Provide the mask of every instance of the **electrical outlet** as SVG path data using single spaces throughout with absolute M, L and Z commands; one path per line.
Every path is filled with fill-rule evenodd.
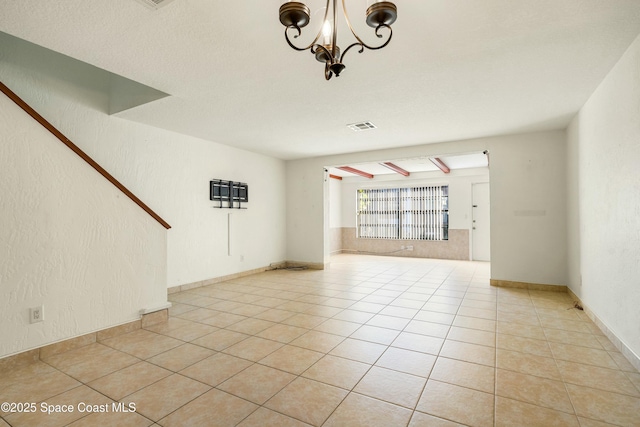
M 405 248 L 409 251 L 413 251 L 413 245 L 410 245 Z
M 32 308 L 30 308 L 30 323 L 35 323 L 42 322 L 44 319 L 44 308 L 41 304 L 41 306 Z
M 240 262 L 244 262 L 244 255 L 240 255 Z
M 401 247 L 401 250 L 404 250 L 405 248 L 405 247 L 403 244 Z

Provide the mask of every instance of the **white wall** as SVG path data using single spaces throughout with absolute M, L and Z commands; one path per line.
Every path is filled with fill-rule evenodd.
M 325 186 L 329 188 L 330 184 L 325 182 L 324 163 L 319 160 L 309 159 L 298 161 L 286 161 L 286 195 L 286 235 L 287 239 L 286 248 L 286 259 L 290 261 L 296 261 L 314 263 L 327 263 L 330 249 L 328 242 L 329 221 L 324 222 L 325 214 Z
M 579 163 L 580 150 L 579 147 L 579 121 L 576 117 L 570 124 L 567 129 L 567 163 L 566 167 L 567 183 L 567 284 L 579 297 L 582 284 L 582 275 L 580 263 L 581 224 L 579 200 L 580 202 Z
M 492 279 L 556 285 L 566 285 L 566 136 L 564 132 L 547 132 L 521 135 L 490 150 L 491 181 L 490 186 L 491 212 L 491 247 Z
M 331 228 L 339 228 L 348 225 L 343 225 L 343 215 L 344 197 L 342 187 L 343 181 L 331 178 L 329 178 L 329 202 L 330 214 L 329 223 Z
M 425 156 L 441 156 L 490 150 L 491 187 L 491 273 L 493 279 L 546 284 L 566 284 L 566 240 L 565 233 L 566 217 L 565 198 L 566 194 L 565 159 L 565 132 L 556 131 L 494 137 L 344 155 L 321 157 L 287 162 L 287 259 L 310 262 L 328 262 L 328 249 L 323 248 L 323 167 L 327 165 L 348 164 Z
M 0 79 L 170 224 L 167 249 L 167 285 L 171 287 L 259 268 L 285 259 L 285 163 L 280 160 L 121 119 L 106 114 L 109 104 L 108 75 L 105 82 L 104 71 L 65 58 L 9 37 L 0 37 Z M 250 186 L 248 210 L 232 211 L 231 256 L 227 253 L 227 237 L 228 209 L 214 209 L 208 193 L 209 180 L 217 178 L 245 182 Z M 37 60 L 37 56 L 44 58 L 46 68 Z
M 166 305 L 166 230 L 157 222 L 4 95 L 0 93 L 0 303 L 0 357 L 48 344 L 60 340 L 139 319 L 141 309 L 153 309 Z M 44 305 L 44 323 L 29 324 L 29 308 Z
M 640 264 L 640 151 L 640 36 L 631 46 L 583 107 L 569 128 L 570 146 L 574 147 L 569 191 L 579 193 L 577 213 L 575 207 L 570 212 L 572 221 L 579 220 L 579 240 L 575 232 L 570 235 L 570 251 L 573 258 L 578 258 L 581 263 L 571 263 L 571 288 L 591 311 L 634 353 L 637 361 L 640 354 Z

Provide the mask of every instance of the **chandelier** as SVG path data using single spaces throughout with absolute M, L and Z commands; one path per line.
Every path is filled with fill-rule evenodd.
M 305 4 L 295 1 L 290 1 L 282 5 L 279 10 L 280 21 L 285 27 L 285 39 L 292 48 L 298 51 L 309 50 L 315 57 L 317 61 L 325 63 L 325 77 L 328 81 L 334 74 L 337 78 L 346 66 L 343 63 L 345 55 L 354 47 L 359 47 L 358 53 L 362 53 L 365 48 L 372 50 L 382 49 L 388 45 L 392 37 L 391 25 L 397 20 L 397 9 L 394 3 L 387 1 L 375 1 L 366 9 L 366 24 L 375 29 L 375 35 L 379 38 L 384 39 L 384 33 L 388 34 L 382 44 L 376 46 L 372 46 L 364 42 L 356 33 L 351 24 L 345 5 L 345 0 L 341 0 L 343 14 L 347 25 L 356 40 L 342 51 L 338 45 L 338 0 L 327 0 L 324 17 L 323 24 L 314 40 L 307 47 L 299 47 L 294 44 L 290 36 L 290 31 L 295 39 L 303 33 L 301 29 L 310 23 L 310 10 Z M 382 28 L 388 30 L 381 32 Z

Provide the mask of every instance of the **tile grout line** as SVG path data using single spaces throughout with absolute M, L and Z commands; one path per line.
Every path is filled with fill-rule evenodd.
M 172 369 L 168 369 L 170 376 L 176 374 L 205 385 L 210 389 L 204 392 L 178 407 L 172 412 L 162 416 L 165 418 L 189 405 L 195 400 L 215 389 L 224 393 L 255 405 L 256 403 L 242 397 L 219 388 L 221 385 L 255 365 L 266 366 L 271 369 L 290 374 L 292 373 L 279 368 L 261 364 L 261 361 L 285 346 L 290 346 L 307 350 L 315 351 L 300 345 L 292 344 L 292 342 L 305 335 L 314 331 L 342 338 L 340 342 L 329 349 L 320 351 L 320 358 L 307 367 L 300 373 L 294 374 L 294 378 L 288 383 L 274 393 L 262 404 L 258 404 L 254 410 L 236 423 L 241 423 L 261 408 L 281 414 L 284 416 L 298 419 L 284 412 L 281 412 L 264 406 L 267 402 L 291 384 L 292 382 L 302 378 L 332 387 L 336 387 L 347 392 L 339 403 L 332 409 L 323 422 L 324 425 L 336 412 L 351 394 L 365 396 L 372 399 L 394 405 L 395 407 L 407 409 L 410 413 L 407 423 L 410 423 L 413 418 L 418 411 L 417 408 L 429 382 L 434 369 L 438 360 L 445 358 L 442 354 L 444 347 L 447 342 L 458 342 L 457 340 L 453 340 L 451 335 L 457 318 L 468 317 L 471 319 L 486 319 L 483 317 L 476 317 L 475 315 L 463 316 L 461 312 L 466 300 L 472 300 L 466 297 L 471 293 L 472 285 L 478 266 L 474 268 L 474 273 L 468 276 L 456 274 L 456 268 L 452 268 L 447 269 L 448 273 L 444 278 L 438 277 L 439 284 L 434 288 L 430 288 L 429 285 L 436 285 L 431 282 L 421 282 L 421 280 L 433 272 L 441 274 L 443 270 L 432 267 L 427 273 L 423 272 L 419 279 L 411 275 L 406 277 L 411 277 L 412 284 L 398 283 L 405 280 L 400 278 L 408 272 L 413 271 L 412 267 L 408 269 L 404 268 L 398 268 L 394 278 L 388 278 L 385 283 L 380 283 L 372 282 L 376 286 L 366 287 L 362 287 L 369 279 L 373 279 L 378 276 L 386 274 L 393 276 L 389 272 L 395 269 L 390 267 L 377 274 L 366 279 L 359 277 L 356 281 L 348 278 L 363 272 L 359 269 L 350 275 L 346 269 L 334 273 L 334 278 L 330 278 L 328 283 L 324 275 L 315 274 L 312 277 L 306 276 L 300 279 L 293 279 L 281 280 L 282 275 L 273 275 L 273 279 L 271 288 L 261 288 L 263 283 L 251 285 L 245 280 L 238 284 L 231 282 L 210 285 L 211 292 L 216 289 L 222 292 L 230 292 L 230 284 L 237 286 L 250 286 L 251 290 L 247 292 L 243 291 L 237 292 L 237 295 L 227 295 L 230 299 L 222 299 L 221 302 L 236 302 L 242 305 L 238 307 L 249 306 L 254 306 L 266 309 L 261 312 L 248 314 L 243 315 L 244 319 L 239 320 L 223 327 L 217 327 L 209 324 L 203 323 L 198 320 L 184 319 L 176 315 L 169 318 L 181 319 L 191 324 L 185 324 L 184 329 L 187 329 L 193 325 L 206 325 L 216 329 L 212 332 L 187 339 L 188 331 L 181 336 L 179 332 L 172 335 L 166 335 L 181 329 L 180 327 L 170 330 L 159 332 L 154 331 L 144 328 L 140 328 L 159 337 L 168 337 L 180 342 L 178 346 L 169 349 L 163 350 L 151 356 L 142 359 L 134 354 L 123 351 L 109 345 L 99 342 L 94 343 L 110 348 L 115 351 L 135 357 L 139 361 L 131 365 L 120 368 L 114 371 L 93 380 L 93 381 L 121 371 L 141 362 L 149 363 L 154 366 L 159 366 L 160 368 L 167 369 L 149 360 L 153 358 L 170 352 L 188 344 L 201 348 L 213 351 L 211 355 L 182 367 L 177 372 Z M 352 340 L 367 343 L 371 343 L 384 346 L 383 351 L 378 355 L 376 359 L 370 362 L 365 362 L 368 366 L 365 372 L 361 375 L 359 380 L 349 389 L 344 388 L 319 380 L 303 377 L 304 373 L 320 362 L 324 358 L 329 356 L 332 351 L 347 340 Z M 260 338 L 280 344 L 280 347 L 258 360 L 249 360 L 249 365 L 220 382 L 216 385 L 212 386 L 201 381 L 180 374 L 181 371 L 190 367 L 210 357 L 213 357 L 219 354 L 226 355 L 244 360 L 248 360 L 238 356 L 234 356 L 225 352 L 225 350 L 250 338 Z M 416 402 L 412 408 L 398 404 L 376 397 L 360 393 L 355 390 L 368 374 L 372 371 L 373 367 L 392 371 L 398 373 L 414 376 L 424 380 L 424 384 L 417 396 Z M 422 321 L 415 318 L 422 312 L 427 311 L 434 313 L 442 313 L 425 309 L 425 307 L 434 297 L 453 298 L 459 299 L 458 305 L 452 304 L 448 305 L 456 306 L 455 313 L 451 314 L 452 317 L 450 323 L 446 324 L 448 329 L 443 339 L 438 336 L 432 335 L 434 330 L 428 331 L 429 335 L 421 332 L 411 332 L 407 330 L 413 321 Z M 433 364 L 426 377 L 403 371 L 397 369 L 397 367 L 391 368 L 376 365 L 388 350 L 395 348 L 407 351 L 419 353 L 434 356 Z M 248 319 L 263 320 L 261 321 L 270 322 L 270 326 L 255 332 L 250 333 L 244 332 L 247 336 L 242 339 L 219 350 L 212 349 L 203 345 L 193 344 L 193 341 L 220 331 L 225 331 L 241 333 L 228 328 L 241 322 Z M 310 328 L 306 326 L 302 328 L 306 331 L 291 340 L 285 341 L 278 340 L 278 337 L 265 338 L 258 335 L 275 326 L 293 326 L 283 323 L 288 319 L 296 316 L 300 314 L 307 314 L 312 310 L 316 313 L 326 310 L 326 315 L 317 316 L 325 319 L 320 323 Z M 568 383 L 564 379 L 564 375 L 560 371 L 559 360 L 549 344 L 556 341 L 549 341 L 549 333 L 546 328 L 542 326 L 542 317 L 549 317 L 553 313 L 543 311 L 553 309 L 546 305 L 545 299 L 540 295 L 532 295 L 531 291 L 527 289 L 527 298 L 530 302 L 538 325 L 543 334 L 545 343 L 547 343 L 551 355 L 549 358 L 554 359 L 554 365 L 560 374 L 560 380 L 563 383 L 565 392 L 569 398 L 573 411 L 573 416 L 580 422 L 573 399 L 568 389 Z M 393 345 L 403 333 L 413 333 L 442 340 L 436 355 L 412 349 L 404 349 L 401 347 L 393 347 Z M 495 293 L 494 308 L 495 318 L 493 326 L 494 361 L 493 366 L 493 396 L 494 400 L 493 411 L 493 422 L 494 426 L 498 424 L 497 415 L 497 401 L 498 397 L 497 392 L 498 378 L 497 380 L 498 366 L 498 346 L 499 308 L 501 300 L 501 296 L 506 294 L 498 289 Z M 355 334 L 365 326 L 385 329 L 396 332 L 395 336 L 392 340 L 374 341 L 369 341 L 367 336 L 354 337 Z M 385 297 L 391 298 L 377 312 L 373 313 L 349 308 L 366 298 L 374 296 Z M 341 322 L 352 323 L 357 328 L 346 335 L 342 331 L 339 335 L 334 332 L 323 332 L 315 329 L 330 320 L 335 320 Z M 277 322 L 257 317 L 262 313 L 272 310 L 283 310 L 276 308 L 285 304 L 291 304 L 291 308 L 296 307 L 295 311 L 291 311 L 292 315 Z M 411 293 L 421 294 L 417 290 L 429 290 L 428 298 L 423 300 L 421 295 L 418 299 L 407 298 L 408 301 L 420 301 L 420 308 L 410 307 L 405 307 L 401 305 L 392 305 L 402 299 L 404 294 Z M 378 324 L 368 324 L 377 316 L 387 316 L 390 318 L 402 319 L 406 321 L 401 329 L 389 328 L 388 324 L 383 326 L 378 326 Z M 255 296 L 259 296 L 263 299 L 278 298 L 278 295 L 282 296 L 287 301 L 275 306 L 262 306 L 253 303 L 260 301 L 260 299 L 251 302 L 235 301 L 237 299 L 251 300 Z M 619 363 L 610 355 L 606 348 L 604 348 L 605 353 L 611 357 L 618 369 L 609 368 L 613 371 L 623 372 L 624 377 L 629 381 L 633 388 L 638 388 L 637 384 L 631 381 L 629 374 L 621 368 Z M 324 297 L 319 295 L 322 289 L 331 289 L 326 295 L 330 294 L 333 295 L 320 302 L 299 301 L 308 296 L 310 301 L 313 297 Z M 335 318 L 348 310 L 360 313 L 366 313 L 359 317 L 355 317 L 347 319 L 340 319 Z M 345 298 L 351 291 L 356 289 L 369 291 L 365 295 L 359 292 L 354 294 L 360 298 L 354 301 L 350 298 Z M 529 401 L 515 400 L 543 409 L 558 410 Z M 304 292 L 294 296 L 298 281 L 304 281 Z M 78 380 L 80 385 L 69 390 L 72 390 L 84 385 L 111 400 L 108 396 L 90 386 L 86 383 Z M 76 378 L 55 367 L 46 362 L 41 361 L 46 365 L 53 369 L 57 372 L 75 379 Z M 188 303 L 181 303 L 195 308 L 193 310 L 201 309 L 215 311 L 207 306 L 203 306 L 192 305 Z M 164 377 L 141 388 L 129 394 L 129 396 L 155 384 L 163 379 L 168 377 Z M 403 310 L 416 310 L 410 318 L 397 315 L 402 314 Z M 458 385 L 445 379 L 445 383 L 470 390 L 477 391 L 476 389 Z M 470 328 L 465 325 L 455 327 L 475 331 L 484 331 L 487 329 L 479 328 L 480 329 Z M 452 360 L 458 360 L 475 365 L 486 366 L 485 364 L 476 362 L 467 362 L 466 360 L 453 358 Z M 453 292 L 460 292 L 461 285 L 464 281 L 464 292 L 461 298 Z M 324 303 L 336 297 L 335 304 L 339 305 L 338 307 L 326 304 Z M 520 349 L 511 350 L 523 354 L 529 354 L 536 355 L 533 353 L 529 353 L 524 349 Z M 335 357 L 347 360 L 357 360 L 361 363 L 358 359 L 351 359 L 342 355 L 331 355 Z M 342 306 L 343 303 L 339 300 L 352 301 L 348 306 Z M 206 295 L 202 295 L 194 293 L 198 298 L 213 298 Z M 525 337 L 525 335 L 511 334 L 507 332 L 506 336 Z M 385 310 L 392 308 L 394 310 L 387 310 L 393 314 L 380 314 Z M 537 378 L 548 378 L 535 375 L 520 373 L 523 375 L 530 375 Z M 466 337 L 464 341 L 459 342 L 471 344 L 474 341 L 468 341 Z M 231 311 L 218 311 L 219 314 L 224 313 L 233 314 Z M 449 417 L 445 417 L 434 415 L 435 417 L 443 419 L 450 419 Z M 588 346 L 581 346 L 576 344 L 575 346 L 583 348 L 592 348 Z M 358 319 L 364 319 L 367 315 L 372 315 L 366 320 L 355 320 Z M 585 386 L 579 386 L 594 390 L 601 390 Z M 421 283 L 428 286 L 422 287 L 416 286 Z M 438 304 L 447 304 L 442 302 L 436 298 Z M 599 367 L 599 365 L 585 364 L 587 366 L 594 366 Z M 504 303 L 511 305 L 513 301 L 508 301 Z M 326 316 L 334 311 L 336 312 L 327 318 Z M 611 392 L 615 394 L 628 395 L 623 393 L 617 393 Z M 68 390 L 58 394 L 55 396 L 68 392 Z M 484 293 L 478 293 L 478 295 L 488 295 Z M 473 304 L 466 307 L 474 308 Z M 479 311 L 473 314 L 483 314 Z M 191 293 L 189 289 L 184 293 Z M 590 335 L 594 335 L 590 328 Z M 408 311 L 403 311 L 405 313 L 412 314 Z M 476 304 L 481 307 L 484 304 Z M 440 325 L 440 323 L 428 322 Z M 295 277 L 302 277 L 296 274 Z M 344 276 L 343 280 L 338 279 Z M 260 295 L 256 292 L 263 292 Z M 188 301 L 195 302 L 195 299 Z M 342 282 L 342 284 L 332 282 Z M 300 302 L 300 306 L 295 304 Z M 236 310 L 236 308 L 231 308 L 231 310 Z M 515 323 L 521 324 L 517 320 Z M 388 292 L 385 296 L 385 290 Z M 485 301 L 481 299 L 477 301 Z M 282 311 L 290 311 L 286 309 Z M 567 414 L 566 412 L 558 411 Z M 580 362 L 575 363 L 584 364 Z
M 549 348 L 553 357 L 554 363 L 562 381 L 563 387 L 571 405 L 575 418 L 579 426 L 582 424 L 579 419 L 575 404 L 567 385 L 565 378 L 558 364 L 558 361 L 554 352 L 550 345 Z M 546 340 L 548 344 L 549 342 L 549 338 L 545 329 L 542 325 L 539 314 L 538 307 L 534 304 L 535 313 Z

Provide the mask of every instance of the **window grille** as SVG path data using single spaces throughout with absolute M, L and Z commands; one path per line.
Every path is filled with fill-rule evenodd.
M 359 189 L 357 193 L 357 238 L 413 240 L 448 240 L 448 186 L 425 186 L 423 187 L 363 189 Z

